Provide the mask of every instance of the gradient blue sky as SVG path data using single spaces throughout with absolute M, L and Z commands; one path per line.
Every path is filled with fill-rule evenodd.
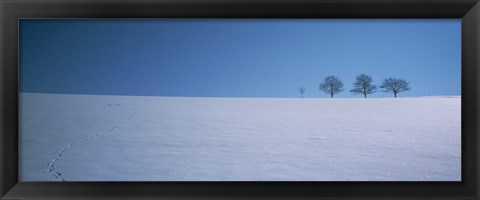
M 263 19 L 222 20 L 215 19 L 95 20 L 53 20 L 21 19 L 20 24 L 20 92 L 120 95 L 165 96 L 249 97 L 299 97 L 298 89 L 301 85 L 307 89 L 304 97 L 330 97 L 318 89 L 319 84 L 327 75 L 334 75 L 342 79 L 346 90 L 335 97 L 363 97 L 349 93 L 357 74 L 365 73 L 372 76 L 376 85 L 389 76 L 406 79 L 411 85 L 412 91 L 400 93 L 398 97 L 424 95 L 461 95 L 461 21 L 457 19 L 400 20 L 390 19 L 379 20 L 367 19 L 301 19 L 297 20 Z M 368 97 L 389 97 L 393 94 L 378 92 Z

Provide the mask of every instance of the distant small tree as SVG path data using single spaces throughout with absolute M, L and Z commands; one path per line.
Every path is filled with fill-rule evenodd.
M 363 94 L 365 99 L 366 97 L 367 99 L 367 94 L 371 94 L 375 92 L 376 90 L 376 86 L 372 84 L 373 80 L 372 77 L 364 74 L 361 74 L 356 77 L 356 80 L 353 85 L 354 85 L 354 88 L 349 91 L 356 94 Z
M 307 91 L 306 90 L 304 87 L 300 87 L 299 89 L 300 95 L 301 93 L 301 98 L 303 98 L 303 94 Z
M 330 95 L 332 99 L 336 94 L 337 94 L 343 91 L 343 82 L 338 78 L 334 76 L 327 76 L 324 80 L 319 86 L 319 89 L 324 92 Z
M 402 79 L 398 79 L 391 77 L 386 79 L 385 79 L 380 87 L 381 88 L 383 89 L 382 92 L 391 92 L 393 93 L 395 98 L 397 97 L 397 94 L 402 92 L 410 90 L 409 84 L 406 80 Z

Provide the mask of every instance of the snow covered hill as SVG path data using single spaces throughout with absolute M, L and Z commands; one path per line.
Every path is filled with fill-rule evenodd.
M 280 181 L 461 181 L 461 132 L 460 97 L 402 98 L 377 98 L 373 99 L 351 98 L 294 99 L 289 98 L 206 98 L 77 95 L 23 93 L 20 97 L 20 181 L 184 181 L 188 180 L 239 181 L 253 181 L 257 180 Z

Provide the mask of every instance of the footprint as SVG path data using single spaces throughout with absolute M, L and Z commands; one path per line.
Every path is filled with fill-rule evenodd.
M 75 142 L 69 144 L 58 151 L 57 150 L 57 155 L 51 159 L 51 162 L 45 164 L 49 167 L 46 171 L 56 178 L 61 180 L 62 181 L 67 181 L 63 178 L 62 173 L 61 173 L 55 170 L 55 164 L 64 154 L 69 148 L 74 146 L 75 144 L 79 144 L 83 142 L 84 139 L 80 139 Z M 89 136 L 85 139 L 92 139 L 95 137 L 109 133 L 113 132 L 116 129 L 123 123 L 121 122 L 127 122 L 125 116 L 124 117 L 120 117 L 121 121 L 116 121 L 113 123 L 113 127 L 112 127 L 106 132 L 99 133 L 92 135 Z M 127 119 L 129 118 L 133 118 L 134 114 L 137 111 L 131 107 L 130 109 L 132 112 Z M 108 104 L 108 106 L 117 105 L 115 106 L 119 106 L 122 104 Z
M 57 178 L 61 178 L 62 174 L 63 173 L 58 172 L 54 172 L 53 175 Z M 63 181 L 63 178 L 62 179 Z

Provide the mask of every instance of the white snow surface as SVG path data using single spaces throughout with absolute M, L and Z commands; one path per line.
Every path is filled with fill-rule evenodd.
M 117 96 L 23 93 L 20 96 L 19 177 L 21 181 L 242 181 L 461 181 L 461 97 L 401 98 L 304 98 L 226 98 Z

